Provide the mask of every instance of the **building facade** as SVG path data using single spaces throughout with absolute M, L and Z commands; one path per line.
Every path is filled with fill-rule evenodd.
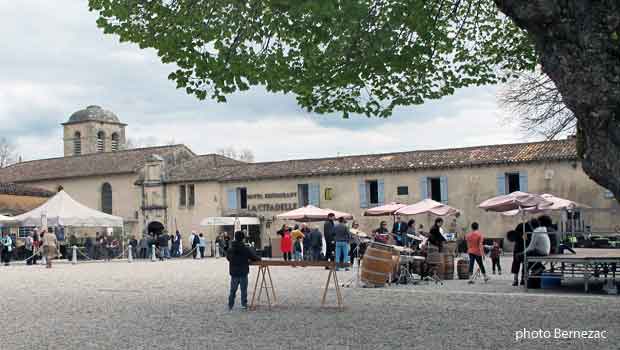
M 23 162 L 0 170 L 0 181 L 30 185 L 56 192 L 61 187 L 77 200 L 90 207 L 124 217 L 126 232 L 138 236 L 145 232 L 176 231 L 188 236 L 192 230 L 203 232 L 211 239 L 223 228 L 201 227 L 200 223 L 205 217 L 222 216 L 256 216 L 261 225 L 249 227 L 251 238 L 259 245 L 267 245 L 281 224 L 275 215 L 307 204 L 352 213 L 363 230 L 370 231 L 389 218 L 363 217 L 362 213 L 367 208 L 391 202 L 413 203 L 425 198 L 431 198 L 461 209 L 462 216 L 446 219 L 449 229 L 461 233 L 474 221 L 478 221 L 488 237 L 501 237 L 517 224 L 518 219 L 481 211 L 477 205 L 485 199 L 518 190 L 539 193 L 550 193 L 586 204 L 592 208 L 571 216 L 593 231 L 608 231 L 617 227 L 618 204 L 610 193 L 590 180 L 582 170 L 576 154 L 575 142 L 571 139 L 553 141 L 367 155 L 271 162 L 245 163 L 214 154 L 197 155 L 184 145 L 175 145 L 134 149 L 125 149 L 125 125 L 112 113 L 94 105 L 75 113 L 64 124 L 64 157 Z M 433 217 L 415 217 L 416 222 L 428 228 Z

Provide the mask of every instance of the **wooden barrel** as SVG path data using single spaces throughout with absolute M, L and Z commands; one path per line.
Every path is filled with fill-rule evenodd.
M 457 255 L 456 254 L 457 246 L 457 242 L 455 241 L 448 241 L 443 244 L 443 252 L 447 254 Z
M 389 275 L 393 270 L 394 265 L 393 258 L 393 253 L 391 247 L 385 245 L 372 243 L 366 249 L 362 263 L 361 277 L 362 281 L 368 283 L 376 285 L 385 285 Z
M 436 246 L 429 245 L 427 251 L 427 258 L 426 260 L 427 264 L 432 265 L 440 265 L 442 261 L 441 256 Z
M 441 253 L 441 262 L 438 273 L 441 279 L 450 280 L 454 279 L 454 257 L 452 253 Z
M 468 279 L 469 277 L 469 270 L 468 272 L 469 266 L 469 262 L 465 259 L 459 259 L 457 262 L 457 274 L 459 279 Z

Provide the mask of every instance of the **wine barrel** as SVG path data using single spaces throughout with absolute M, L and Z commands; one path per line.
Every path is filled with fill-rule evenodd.
M 449 254 L 456 255 L 457 247 L 457 242 L 455 241 L 448 241 L 443 244 L 443 252 L 447 254 Z
M 452 253 L 441 253 L 441 262 L 438 273 L 440 278 L 446 280 L 450 280 L 454 279 L 454 257 Z
M 468 273 L 469 266 L 469 262 L 465 259 L 459 259 L 457 262 L 457 272 L 458 278 L 462 280 L 470 278 L 469 277 L 469 271 Z
M 394 266 L 392 247 L 383 244 L 371 243 L 366 250 L 362 261 L 361 278 L 363 282 L 380 286 L 385 284 L 389 275 L 392 271 Z

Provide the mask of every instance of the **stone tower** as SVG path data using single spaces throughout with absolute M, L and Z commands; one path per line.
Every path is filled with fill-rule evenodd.
M 63 123 L 64 156 L 74 156 L 99 152 L 112 152 L 125 149 L 126 143 L 125 130 L 126 124 L 120 122 L 118 117 L 112 112 L 95 105 L 91 105 L 72 114 L 67 122 Z

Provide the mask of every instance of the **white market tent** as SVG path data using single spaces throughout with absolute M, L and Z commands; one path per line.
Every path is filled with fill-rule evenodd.
M 98 227 L 123 227 L 123 218 L 107 214 L 90 208 L 78 202 L 70 197 L 65 191 L 61 191 L 40 206 L 30 211 L 11 218 L 18 222 L 23 226 L 41 226 L 45 220 L 48 226 Z
M 0 215 L 0 226 L 13 224 L 17 222 L 14 217 L 4 216 L 5 215 Z

